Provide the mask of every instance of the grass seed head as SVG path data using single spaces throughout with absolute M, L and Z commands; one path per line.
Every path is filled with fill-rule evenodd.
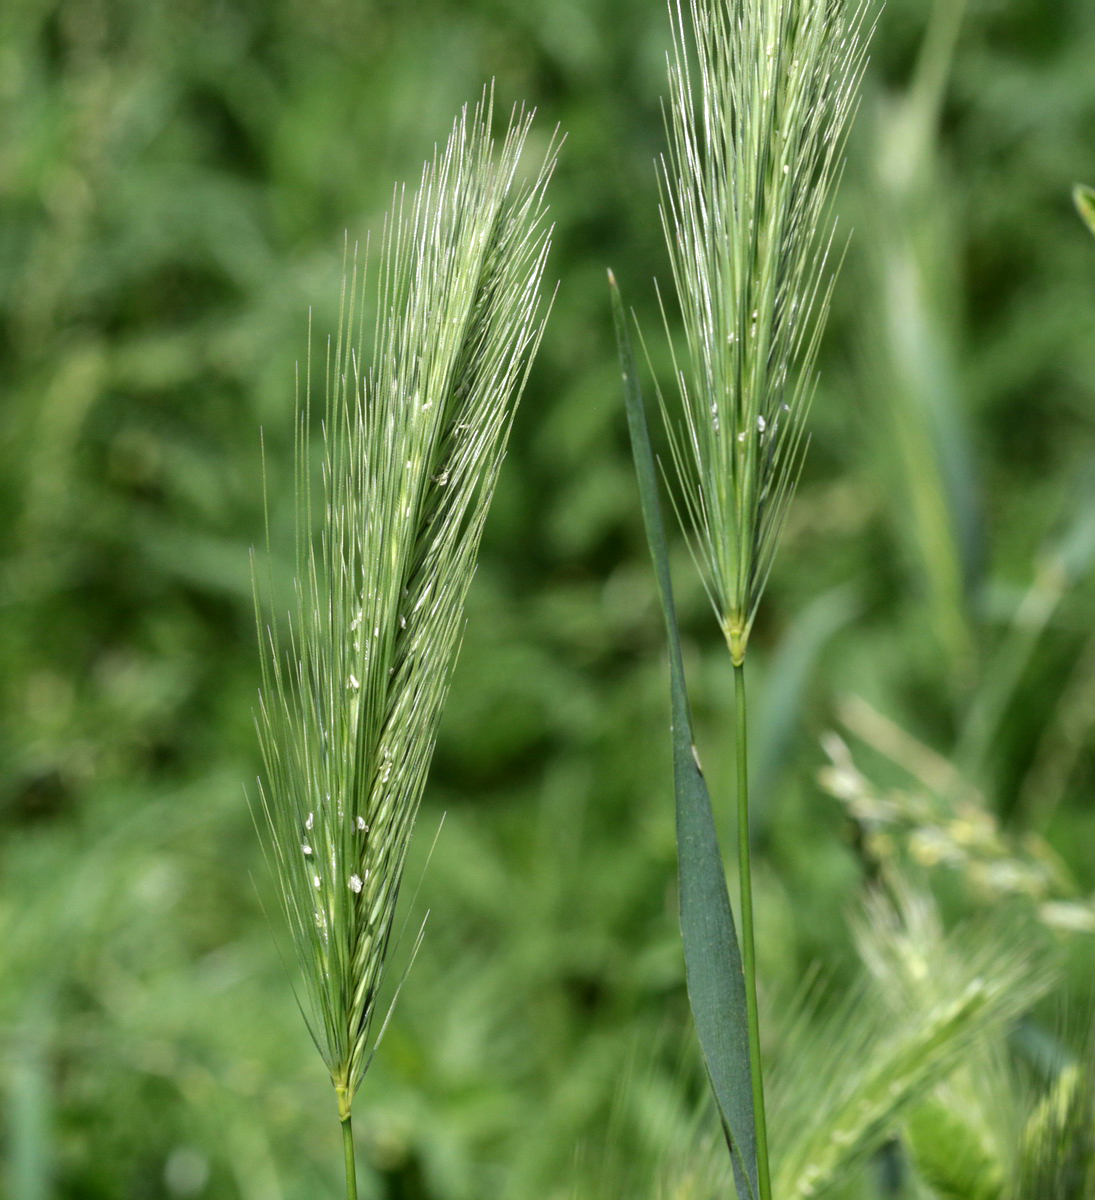
M 416 193 L 397 188 L 373 281 L 375 314 L 365 356 L 363 276 L 354 266 L 344 282 L 339 331 L 327 349 L 320 443 L 321 485 L 312 487 L 311 359 L 306 370 L 297 436 L 297 561 L 295 605 L 284 637 L 271 627 L 259 631 L 265 649 L 258 723 L 265 768 L 259 796 L 266 847 L 302 974 L 301 1007 L 337 1090 L 341 1115 L 346 1116 L 375 1048 L 373 1025 L 411 831 L 418 810 L 462 626 L 463 605 L 515 408 L 543 325 L 539 292 L 549 241 L 543 194 L 554 162 L 554 146 L 539 169 L 526 177 L 521 162 L 531 118 L 517 114 L 498 148 L 490 135 L 492 104 L 489 98 L 458 118 L 446 146 L 425 167 Z
M 669 59 L 670 99 L 666 118 L 671 148 L 662 170 L 662 214 L 688 347 L 687 367 L 675 366 L 684 420 L 667 416 L 672 454 L 682 487 L 685 523 L 735 664 L 740 665 L 801 465 L 804 423 L 815 381 L 815 361 L 831 292 L 832 192 L 842 167 L 844 138 L 864 66 L 869 0 L 670 0 L 675 39 Z

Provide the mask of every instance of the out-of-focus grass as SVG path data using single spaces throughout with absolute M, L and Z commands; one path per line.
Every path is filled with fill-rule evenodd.
M 246 551 L 261 535 L 258 428 L 264 426 L 273 495 L 288 497 L 293 361 L 304 349 L 306 308 L 329 329 L 344 230 L 359 238 L 387 205 L 391 180 L 412 176 L 457 107 L 495 75 L 500 104 L 529 100 L 568 134 L 555 188 L 557 302 L 502 476 L 423 820 L 449 813 L 417 903 L 432 910 L 426 941 L 360 1107 L 370 1195 L 433 1200 L 567 1196 L 580 1167 L 604 1153 L 633 1164 L 679 1145 L 700 1092 L 694 1063 L 679 1064 L 687 1011 L 675 924 L 674 855 L 659 622 L 627 453 L 602 271 L 611 262 L 648 329 L 656 326 L 651 275 L 669 279 L 655 211 L 666 22 L 662 6 L 595 0 L 252 3 L 24 0 L 0 10 L 0 946 L 0 1079 L 4 1109 L 0 1186 L 18 1200 L 39 1196 L 311 1197 L 334 1189 L 330 1103 L 287 991 L 251 876 L 265 887 L 242 789 L 258 763 L 251 717 L 257 682 Z M 1083 892 L 1092 891 L 1090 575 L 1073 571 L 1018 671 L 1002 672 L 1026 594 L 1083 506 L 1095 391 L 1095 246 L 1070 205 L 1073 180 L 1095 178 L 1095 11 L 1086 0 L 968 3 L 930 145 L 935 207 L 917 254 L 943 282 L 928 314 L 946 340 L 949 388 L 924 399 L 954 405 L 978 488 L 983 562 L 960 610 L 970 655 L 962 680 L 940 646 L 936 577 L 917 566 L 872 415 L 892 399 L 862 367 L 887 351 L 863 313 L 873 233 L 859 217 L 822 367 L 810 460 L 753 640 L 759 703 L 771 703 L 757 902 L 759 970 L 773 993 L 819 959 L 840 985 L 853 953 L 844 918 L 862 877 L 836 808 L 813 783 L 835 695 L 853 692 L 946 755 L 979 693 L 994 715 L 977 772 L 987 801 L 1019 837 L 1031 813 Z M 873 44 L 872 87 L 845 182 L 850 217 L 878 164 L 872 109 L 893 115 L 906 100 L 926 15 L 916 0 L 891 0 Z M 732 755 L 713 720 L 731 683 L 698 587 L 679 596 L 699 738 L 714 794 L 727 794 Z M 1078 992 L 1092 956 L 1076 938 L 1066 944 Z M 851 583 L 856 605 L 811 609 L 811 601 Z M 274 504 L 274 537 L 287 547 L 289 510 Z M 898 303 L 891 327 L 906 335 L 916 314 Z

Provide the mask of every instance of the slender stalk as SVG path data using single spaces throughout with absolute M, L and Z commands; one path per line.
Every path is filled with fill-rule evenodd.
M 346 1181 L 347 1200 L 357 1200 L 356 1165 L 352 1132 L 351 1116 L 347 1114 L 341 1121 L 343 1137 Z
M 748 801 L 747 718 L 744 674 L 744 663 L 734 665 L 738 824 L 738 838 L 743 968 L 745 977 L 754 1118 L 756 1130 L 758 1174 L 761 1200 L 771 1200 L 771 1191 L 763 1081 L 761 1066 L 754 941 Z

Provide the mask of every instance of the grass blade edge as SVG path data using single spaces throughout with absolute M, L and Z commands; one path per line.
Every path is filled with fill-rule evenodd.
M 668 559 L 664 524 L 657 489 L 657 473 L 622 299 L 614 276 L 608 272 L 630 434 L 644 521 L 666 624 L 670 663 L 673 749 L 681 924 L 688 994 L 703 1057 L 728 1144 L 739 1196 L 755 1199 L 759 1192 L 745 985 L 743 967 L 709 795 L 695 748 Z

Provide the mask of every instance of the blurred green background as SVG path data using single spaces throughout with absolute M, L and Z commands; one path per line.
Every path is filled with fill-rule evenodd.
M 636 502 L 603 272 L 612 265 L 645 331 L 653 370 L 670 383 L 653 279 L 669 280 L 656 206 L 667 20 L 662 4 L 593 0 L 6 0 L 0 23 L 0 1189 L 14 1200 L 115 1197 L 306 1198 L 338 1194 L 338 1133 L 331 1089 L 300 1020 L 260 902 L 264 870 L 246 799 L 258 767 L 252 716 L 258 678 L 248 550 L 261 539 L 260 427 L 270 465 L 275 544 L 289 528 L 294 363 L 304 355 L 309 307 L 318 338 L 334 326 L 343 244 L 378 228 L 395 180 L 412 181 L 459 108 L 494 77 L 499 106 L 535 105 L 541 146 L 558 123 L 568 139 L 553 186 L 555 309 L 518 420 L 469 605 L 467 632 L 419 830 L 412 923 L 430 911 L 426 940 L 356 1111 L 367 1197 L 414 1200 L 632 1195 L 704 1122 L 679 952 L 663 636 Z M 826 343 L 810 458 L 753 640 L 759 964 L 769 1005 L 817 966 L 838 982 L 853 966 L 847 923 L 881 857 L 904 856 L 931 879 L 953 919 L 1023 892 L 1066 962 L 1061 994 L 1082 996 L 1092 963 L 1095 789 L 1095 244 L 1070 205 L 1071 184 L 1095 178 L 1095 7 L 1087 0 L 890 0 L 881 18 L 839 205 L 842 236 L 854 228 Z M 684 545 L 677 544 L 678 585 L 702 753 L 729 841 L 730 667 Z M 871 826 L 819 785 L 823 734 L 836 729 L 869 778 L 909 800 L 909 818 Z M 952 837 L 956 782 L 997 824 L 982 847 Z

